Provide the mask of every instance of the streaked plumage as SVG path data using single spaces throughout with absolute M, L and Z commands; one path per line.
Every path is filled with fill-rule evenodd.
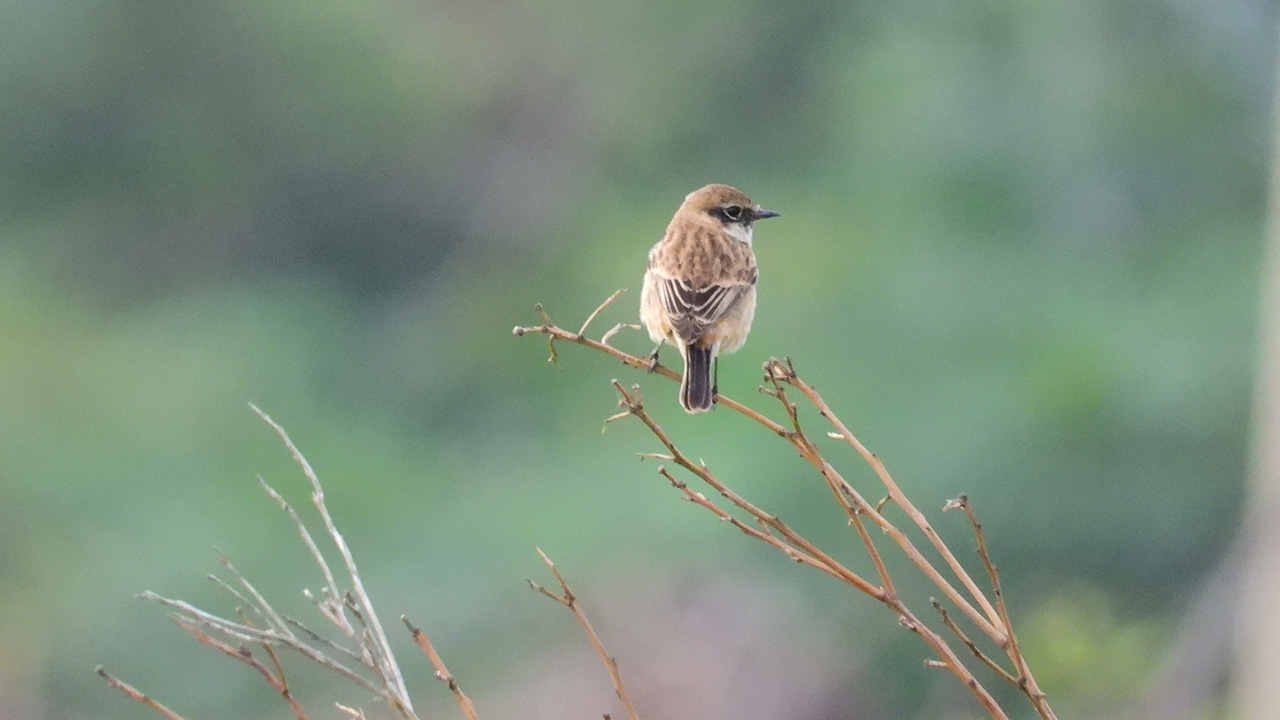
M 712 184 L 690 193 L 674 216 L 662 240 L 651 249 L 641 295 L 641 318 L 655 343 L 669 342 L 680 351 L 685 364 L 679 402 L 689 412 L 705 411 L 711 408 L 715 391 L 711 378 L 712 365 L 717 355 L 731 353 L 741 347 L 750 331 L 756 302 L 757 267 L 751 244 L 754 221 L 778 215 L 755 204 L 743 193 L 727 185 Z

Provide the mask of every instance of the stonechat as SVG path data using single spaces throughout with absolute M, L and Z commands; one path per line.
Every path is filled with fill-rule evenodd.
M 654 342 L 672 344 L 680 351 L 684 364 L 679 400 L 684 409 L 690 413 L 710 410 L 717 390 L 712 380 L 712 367 L 719 355 L 735 352 L 745 341 L 751 327 L 756 303 L 757 264 L 752 248 L 753 225 L 757 220 L 779 216 L 775 211 L 763 209 L 739 190 L 724 184 L 711 184 L 690 193 L 674 215 L 662 239 L 650 250 L 641 296 L 640 316 Z

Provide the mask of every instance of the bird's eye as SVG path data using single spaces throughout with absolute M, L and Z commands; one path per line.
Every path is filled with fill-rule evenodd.
M 734 205 L 728 205 L 723 208 L 723 212 L 727 219 L 734 221 L 741 219 L 743 210 L 742 206 Z

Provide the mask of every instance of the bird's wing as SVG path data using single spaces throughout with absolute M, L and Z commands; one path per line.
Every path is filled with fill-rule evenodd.
M 697 287 L 682 279 L 658 277 L 656 285 L 659 298 L 677 334 L 686 342 L 692 343 L 710 326 L 723 317 L 748 290 L 754 282 L 729 282 Z

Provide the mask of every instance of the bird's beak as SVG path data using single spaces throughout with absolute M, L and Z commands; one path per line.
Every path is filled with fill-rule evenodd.
M 767 209 L 759 208 L 754 211 L 755 220 L 777 217 L 781 214 L 780 213 Z

